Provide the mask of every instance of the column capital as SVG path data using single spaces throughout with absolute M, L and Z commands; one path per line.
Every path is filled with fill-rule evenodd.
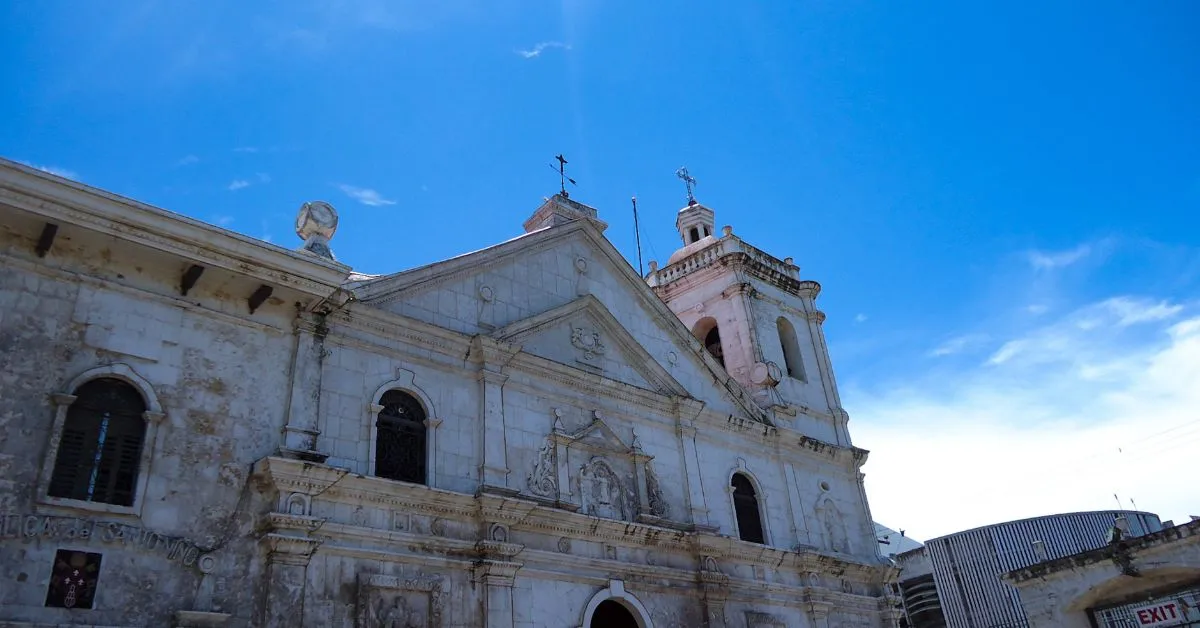
M 826 315 L 823 311 L 819 310 L 813 310 L 806 313 L 806 317 L 808 321 L 813 322 L 819 325 L 824 323 L 826 319 Z
M 480 334 L 473 337 L 468 355 L 469 360 L 484 370 L 499 371 L 510 362 L 521 349 L 520 345 L 516 345 Z

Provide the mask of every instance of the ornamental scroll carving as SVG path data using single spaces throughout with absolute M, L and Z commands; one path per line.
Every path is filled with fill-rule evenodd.
M 601 339 L 600 333 L 596 330 L 584 327 L 576 327 L 572 326 L 572 336 L 571 341 L 573 346 L 583 351 L 585 360 L 593 360 L 596 356 L 605 354 L 606 348 Z
M 645 465 L 647 494 L 650 514 L 656 517 L 663 518 L 669 517 L 670 513 L 670 507 L 663 495 L 659 481 L 651 463 L 647 462 Z
M 534 467 L 527 479 L 527 485 L 530 492 L 535 495 L 547 498 L 557 497 L 557 463 L 554 443 L 548 439 L 539 451 Z

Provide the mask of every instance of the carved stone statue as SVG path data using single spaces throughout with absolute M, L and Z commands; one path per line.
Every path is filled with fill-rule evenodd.
M 335 259 L 328 245 L 337 228 L 338 222 L 337 212 L 329 203 L 322 201 L 311 201 L 303 204 L 298 213 L 295 226 L 297 235 L 305 241 L 301 249 L 317 256 L 329 259 Z

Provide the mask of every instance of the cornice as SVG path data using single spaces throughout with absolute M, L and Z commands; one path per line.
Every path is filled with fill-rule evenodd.
M 291 331 L 283 327 L 206 307 L 201 304 L 174 296 L 152 292 L 142 288 L 119 283 L 103 278 L 78 272 L 59 266 L 53 266 L 0 252 L 0 260 L 6 268 L 19 268 L 24 271 L 38 274 L 61 281 L 73 281 L 90 286 L 127 294 L 137 298 L 175 307 L 220 321 L 266 333 L 285 334 Z
M 313 296 L 324 297 L 335 291 L 349 277 L 350 267 L 341 264 L 278 247 L 155 207 L 115 195 L 96 188 L 50 176 L 7 160 L 0 159 L 0 201 L 17 209 L 43 217 L 49 222 L 70 224 L 154 249 L 191 261 L 257 279 L 262 282 L 288 287 Z
M 394 341 L 398 340 L 414 346 L 428 349 L 460 359 L 469 349 L 472 336 L 374 307 L 369 304 L 360 304 L 356 302 L 330 316 L 330 322 L 351 329 L 370 333 L 380 339 Z M 332 328 L 331 333 L 338 330 Z

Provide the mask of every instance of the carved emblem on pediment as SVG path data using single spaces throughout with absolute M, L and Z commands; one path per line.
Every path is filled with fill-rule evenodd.
M 370 575 L 359 577 L 357 624 L 360 628 L 442 628 L 445 602 L 442 578 L 415 578 L 409 579 L 379 575 Z
M 527 479 L 527 487 L 532 494 L 542 497 L 552 498 L 557 496 L 557 466 L 554 442 L 547 440 L 538 453 L 534 466 Z
M 573 346 L 582 351 L 584 359 L 591 360 L 600 355 L 604 354 L 606 349 L 599 332 L 591 328 L 579 326 L 571 326 L 572 336 L 571 341 Z
M 580 467 L 576 480 L 581 498 L 581 507 L 584 514 L 610 519 L 631 520 L 631 492 L 624 481 L 604 458 L 596 456 Z

